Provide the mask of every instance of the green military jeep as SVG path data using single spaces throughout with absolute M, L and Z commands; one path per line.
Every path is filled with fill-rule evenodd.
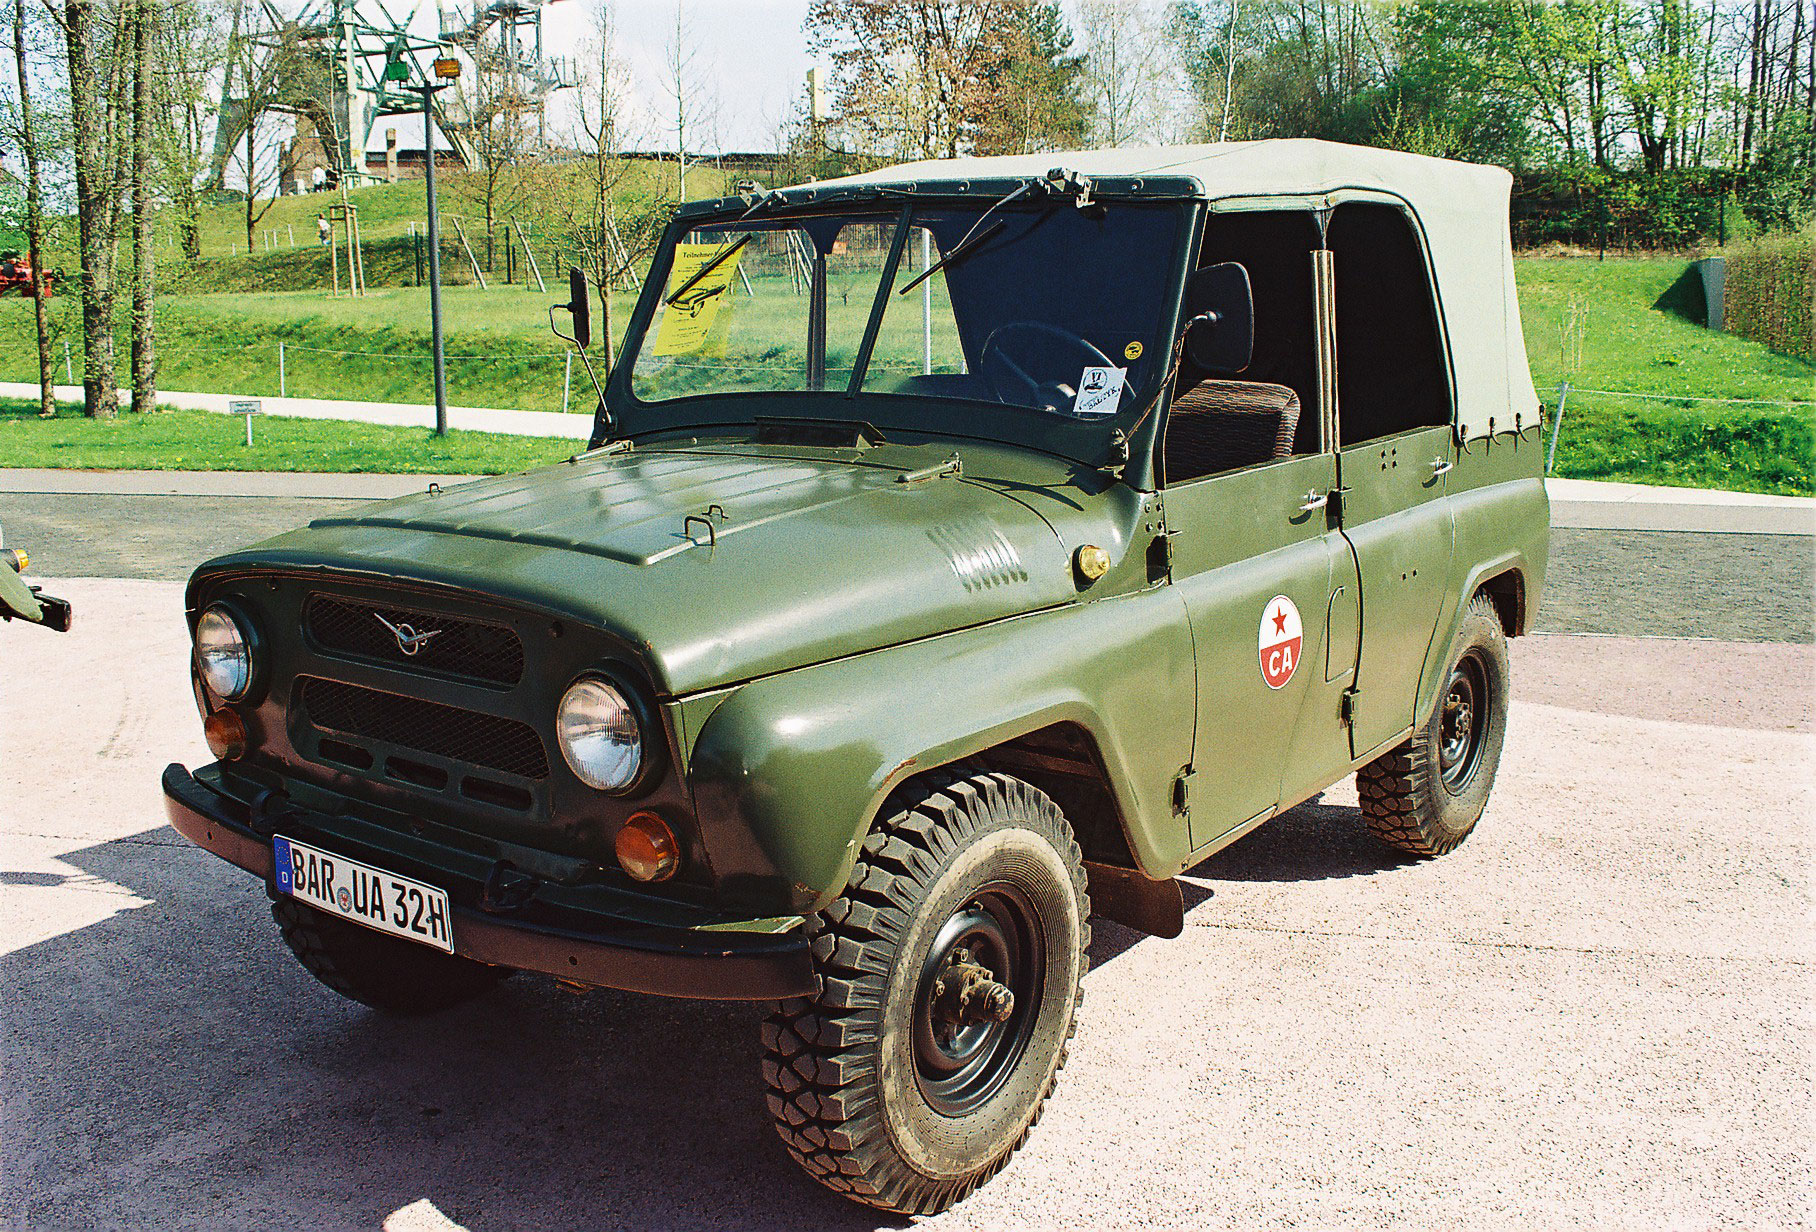
M 1538 600 L 1549 534 L 1537 404 L 1522 345 L 1506 221 L 1510 179 L 1502 170 L 1306 140 L 929 163 L 683 207 L 655 258 L 585 452 L 543 469 L 373 505 L 207 562 L 188 587 L 197 698 L 217 763 L 163 776 L 171 821 L 192 840 L 266 880 L 283 937 L 307 969 L 333 990 L 385 1011 L 427 1012 L 479 994 L 518 969 L 585 986 L 773 1002 L 763 1028 L 768 1108 L 789 1151 L 821 1183 L 880 1208 L 919 1213 L 945 1208 L 1003 1167 L 1038 1118 L 1072 1036 L 1094 913 L 1164 937 L 1183 926 L 1177 874 L 1353 771 L 1365 821 L 1390 846 L 1432 857 L 1463 841 L 1483 811 L 1501 752 L 1510 696 L 1507 637 L 1522 633 Z M 584 281 L 567 307 L 582 342 L 589 332 Z

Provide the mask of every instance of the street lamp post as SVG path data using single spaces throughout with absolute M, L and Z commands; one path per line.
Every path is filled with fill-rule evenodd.
M 459 61 L 452 59 L 437 59 L 434 64 L 436 76 L 443 79 L 439 84 L 424 83 L 412 88 L 422 95 L 425 145 L 425 174 L 429 255 L 429 276 L 433 363 L 433 376 L 436 418 L 435 435 L 445 436 L 448 428 L 444 347 L 440 297 L 441 285 L 439 261 L 439 226 L 435 179 L 434 125 L 432 110 L 432 96 L 449 85 L 459 74 Z

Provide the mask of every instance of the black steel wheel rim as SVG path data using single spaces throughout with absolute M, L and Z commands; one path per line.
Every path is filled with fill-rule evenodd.
M 1018 1065 L 1038 1020 L 1047 959 L 1045 940 L 1032 902 L 1022 890 L 1005 882 L 994 882 L 968 897 L 940 928 L 924 962 L 914 1000 L 912 1038 L 917 1085 L 930 1107 L 944 1116 L 961 1117 L 978 1109 L 1000 1090 Z M 952 974 L 967 965 L 981 967 L 1013 996 L 1013 1008 L 1004 1021 L 967 1021 L 955 1012 L 949 990 Z
M 1441 704 L 1438 743 L 1440 774 L 1444 786 L 1454 794 L 1461 792 L 1474 776 L 1480 763 L 1490 719 L 1486 668 L 1479 653 L 1472 649 L 1463 655 L 1451 671 Z

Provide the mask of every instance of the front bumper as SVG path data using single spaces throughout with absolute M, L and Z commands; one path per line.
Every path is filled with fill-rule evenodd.
M 678 997 L 735 1000 L 768 1000 L 817 995 L 819 986 L 805 938 L 798 927 L 784 932 L 745 932 L 659 925 L 596 914 L 584 930 L 504 918 L 456 901 L 451 904 L 455 953 L 487 964 L 539 972 L 585 984 Z M 203 782 L 174 762 L 164 771 L 162 782 L 169 822 L 191 842 L 262 878 L 274 895 L 273 862 L 271 810 L 242 801 Z M 297 838 L 335 844 L 330 818 L 284 803 L 280 816 L 284 832 Z M 254 816 L 262 813 L 267 820 L 255 829 Z

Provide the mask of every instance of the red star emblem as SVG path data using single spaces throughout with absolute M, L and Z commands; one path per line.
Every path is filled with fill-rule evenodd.
M 1277 633 L 1283 635 L 1286 626 L 1287 620 L 1283 609 L 1278 609 L 1272 617 L 1275 627 Z

